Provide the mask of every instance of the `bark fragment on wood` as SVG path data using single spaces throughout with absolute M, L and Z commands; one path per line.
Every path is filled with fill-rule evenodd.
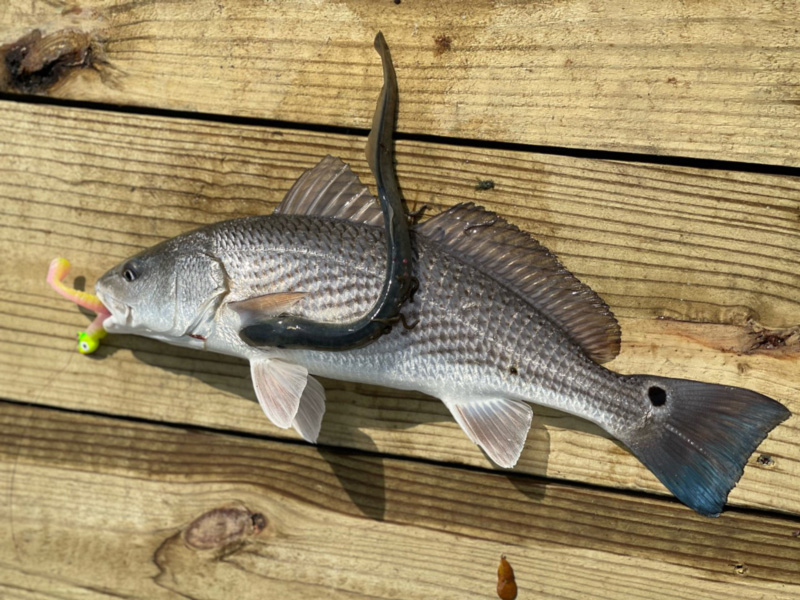
M 90 69 L 100 71 L 106 64 L 105 54 L 99 28 L 101 21 L 94 11 L 64 10 L 59 18 L 40 27 L 36 27 L 17 38 L 0 45 L 0 92 L 11 92 L 29 94 L 43 94 L 60 87 L 78 72 Z
M 92 37 L 88 33 L 76 31 L 61 31 L 45 36 L 37 29 L 17 41 L 0 47 L 0 91 L 10 91 L 26 93 L 36 93 L 48 91 L 75 70 L 89 68 L 93 65 L 95 54 Z

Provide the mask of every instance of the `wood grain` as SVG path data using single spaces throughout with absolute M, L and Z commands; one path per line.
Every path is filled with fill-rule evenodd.
M 57 97 L 368 128 L 381 79 L 379 63 L 370 43 L 379 29 L 384 31 L 396 62 L 402 96 L 399 125 L 400 131 L 497 141 L 732 160 L 798 166 L 800 51 L 797 28 L 800 14 L 797 3 L 767 0 L 690 2 L 679 0 L 645 0 L 634 3 L 593 0 L 497 3 L 490 0 L 393 3 L 389 0 L 293 1 L 213 0 L 83 0 L 78 10 L 72 1 L 37 2 L 8 0 L 0 7 L 0 42 L 14 43 L 35 28 L 45 33 L 76 30 L 90 35 L 96 59 L 90 67 L 65 70 L 64 80 L 39 91 Z
M 340 156 L 368 181 L 362 138 L 8 103 L 0 103 L 0 196 L 2 269 L 0 273 L 0 389 L 3 397 L 40 404 L 272 435 L 291 435 L 270 426 L 255 403 L 245 363 L 223 357 L 178 349 L 137 337 L 110 337 L 93 359 L 74 351 L 74 332 L 86 326 L 87 318 L 48 289 L 44 279 L 50 259 L 63 254 L 74 263 L 73 276 L 85 277 L 87 288 L 111 265 L 140 249 L 201 224 L 237 216 L 268 213 L 302 171 L 330 152 Z M 745 386 L 783 401 L 794 413 L 800 412 L 797 326 L 800 321 L 799 233 L 800 183 L 794 178 L 675 168 L 416 143 L 398 145 L 399 178 L 411 208 L 425 202 L 437 208 L 472 199 L 499 212 L 549 245 L 575 273 L 599 292 L 622 318 L 623 352 L 610 367 L 623 372 L 643 372 Z M 461 432 L 438 401 L 405 392 L 327 381 L 329 400 L 320 440 L 326 444 L 482 466 L 491 465 Z M 518 471 L 623 488 L 663 492 L 663 488 L 636 459 L 594 426 L 539 408 Z M 795 416 L 774 431 L 755 456 L 731 498 L 732 503 L 800 513 L 800 447 Z M 493 178 L 495 190 L 475 191 L 476 178 Z
M 210 599 L 215 598 L 494 598 L 498 558 L 505 553 L 515 570 L 521 598 L 675 599 L 796 598 L 800 591 L 800 540 L 793 535 L 799 524 L 793 519 L 732 511 L 715 520 L 692 515 L 675 502 L 543 482 L 529 477 L 510 476 L 200 432 L 0 403 L 0 486 L 6 499 L 0 506 L 0 595 L 13 599 L 88 598 Z M 253 520 L 265 525 L 260 533 L 252 526 Z M 228 528 L 224 537 L 211 524 Z

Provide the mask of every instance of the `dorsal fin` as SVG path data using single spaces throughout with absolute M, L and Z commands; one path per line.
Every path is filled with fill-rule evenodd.
M 328 155 L 314 167 L 301 175 L 275 210 L 273 214 L 286 214 L 325 217 L 349 220 L 379 226 L 383 223 L 383 215 L 379 204 L 348 166 L 341 159 Z
M 445 247 L 452 253 L 518 293 L 559 326 L 595 361 L 601 363 L 611 360 L 620 352 L 620 328 L 608 306 L 599 296 L 565 269 L 552 253 L 529 235 L 495 214 L 471 203 L 463 203 L 455 206 L 418 226 L 416 231 L 428 239 Z

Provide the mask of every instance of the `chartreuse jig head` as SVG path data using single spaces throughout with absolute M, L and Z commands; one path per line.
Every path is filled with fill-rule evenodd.
M 56 258 L 51 262 L 46 280 L 54 290 L 69 300 L 87 309 L 97 313 L 97 317 L 92 322 L 86 330 L 78 333 L 78 351 L 82 354 L 91 354 L 97 350 L 100 340 L 107 335 L 102 323 L 111 315 L 108 310 L 95 295 L 68 287 L 62 282 L 70 270 L 70 264 L 65 258 Z

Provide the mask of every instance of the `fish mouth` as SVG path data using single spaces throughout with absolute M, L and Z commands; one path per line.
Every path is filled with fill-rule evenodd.
M 103 325 L 104 329 L 109 332 L 121 332 L 131 329 L 131 307 L 118 300 L 112 296 L 101 290 L 96 288 L 96 295 L 109 312 L 110 316 L 104 320 Z

